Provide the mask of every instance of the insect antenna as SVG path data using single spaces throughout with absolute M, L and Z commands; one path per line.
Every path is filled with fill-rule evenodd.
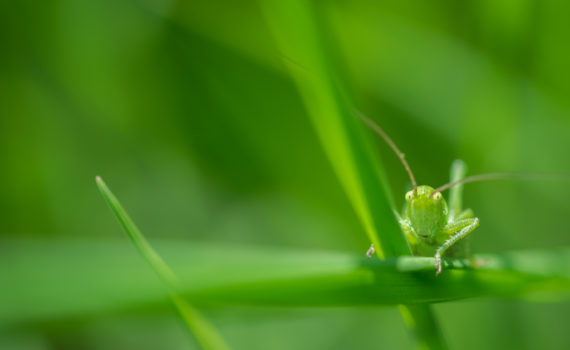
M 409 176 L 411 182 L 413 187 L 414 193 L 417 193 L 417 184 L 415 178 L 411 169 L 409 165 L 405 159 L 405 155 L 399 149 L 393 141 L 378 124 L 358 111 L 355 111 L 355 113 L 359 119 L 360 119 L 370 128 L 383 139 L 399 158 Z
M 521 173 L 488 173 L 486 174 L 481 174 L 469 176 L 459 180 L 453 181 L 449 183 L 443 185 L 435 189 L 429 196 L 433 196 L 436 192 L 441 192 L 446 190 L 456 185 L 475 182 L 508 179 L 531 180 L 540 180 L 563 181 L 570 181 L 570 177 L 566 175 L 558 174 L 543 174 Z

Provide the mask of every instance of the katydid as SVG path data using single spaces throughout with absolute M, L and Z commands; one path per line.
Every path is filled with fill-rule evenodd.
M 513 174 L 503 173 L 484 174 L 465 177 L 466 169 L 465 162 L 456 159 L 451 165 L 451 182 L 436 188 L 424 185 L 418 186 L 414 176 L 403 154 L 381 127 L 365 116 L 358 114 L 359 118 L 385 141 L 398 156 L 409 176 L 413 189 L 405 194 L 405 207 L 401 215 L 395 213 L 413 254 L 421 256 L 434 256 L 435 260 L 436 276 L 442 272 L 442 256 L 457 256 L 466 253 L 460 251 L 458 243 L 466 237 L 479 226 L 479 220 L 470 209 L 462 210 L 462 188 L 464 183 L 514 177 Z M 441 192 L 450 188 L 449 205 L 443 197 Z M 370 258 L 375 251 L 373 244 L 365 254 Z

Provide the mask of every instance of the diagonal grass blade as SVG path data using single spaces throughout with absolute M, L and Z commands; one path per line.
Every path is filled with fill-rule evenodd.
M 185 322 L 203 348 L 210 350 L 224 350 L 228 348 L 221 337 L 216 331 L 200 313 L 183 299 L 178 293 L 179 284 L 174 274 L 166 264 L 146 240 L 138 228 L 129 216 L 120 203 L 104 182 L 101 177 L 97 176 L 96 181 L 98 187 L 106 201 L 117 217 L 125 231 L 135 246 L 163 281 L 169 289 L 169 294 L 171 299 Z

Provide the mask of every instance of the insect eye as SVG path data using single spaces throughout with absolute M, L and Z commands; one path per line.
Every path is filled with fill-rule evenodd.
M 442 194 L 440 192 L 436 192 L 433 197 L 436 201 L 438 201 L 442 199 Z
M 410 191 L 406 193 L 405 198 L 407 201 L 411 201 L 413 197 L 413 191 Z

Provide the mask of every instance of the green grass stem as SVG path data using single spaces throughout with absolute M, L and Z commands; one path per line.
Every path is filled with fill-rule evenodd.
M 202 347 L 207 350 L 222 350 L 229 349 L 221 337 L 210 323 L 193 307 L 182 298 L 179 294 L 179 283 L 177 278 L 168 266 L 150 245 L 122 206 L 118 200 L 110 190 L 101 177 L 97 176 L 96 181 L 98 187 L 107 203 L 115 214 L 127 234 L 139 252 L 151 266 L 168 288 L 170 298 L 190 330 L 194 335 Z
M 393 214 L 394 207 L 388 191 L 381 164 L 375 160 L 362 134 L 360 122 L 353 113 L 354 107 L 340 84 L 338 84 L 339 76 L 335 72 L 335 65 L 330 59 L 333 50 L 328 50 L 320 32 L 326 23 L 319 22 L 319 16 L 315 16 L 316 4 L 301 0 L 283 2 L 272 0 L 262 0 L 267 19 L 278 45 L 286 59 L 289 69 L 303 100 L 324 149 L 370 240 L 376 248 L 376 252 L 379 257 L 389 257 L 412 254 Z M 445 349 L 444 341 L 428 305 L 412 307 L 403 313 L 419 341 L 420 347 L 431 349 Z M 431 332 L 429 338 L 421 338 Z

